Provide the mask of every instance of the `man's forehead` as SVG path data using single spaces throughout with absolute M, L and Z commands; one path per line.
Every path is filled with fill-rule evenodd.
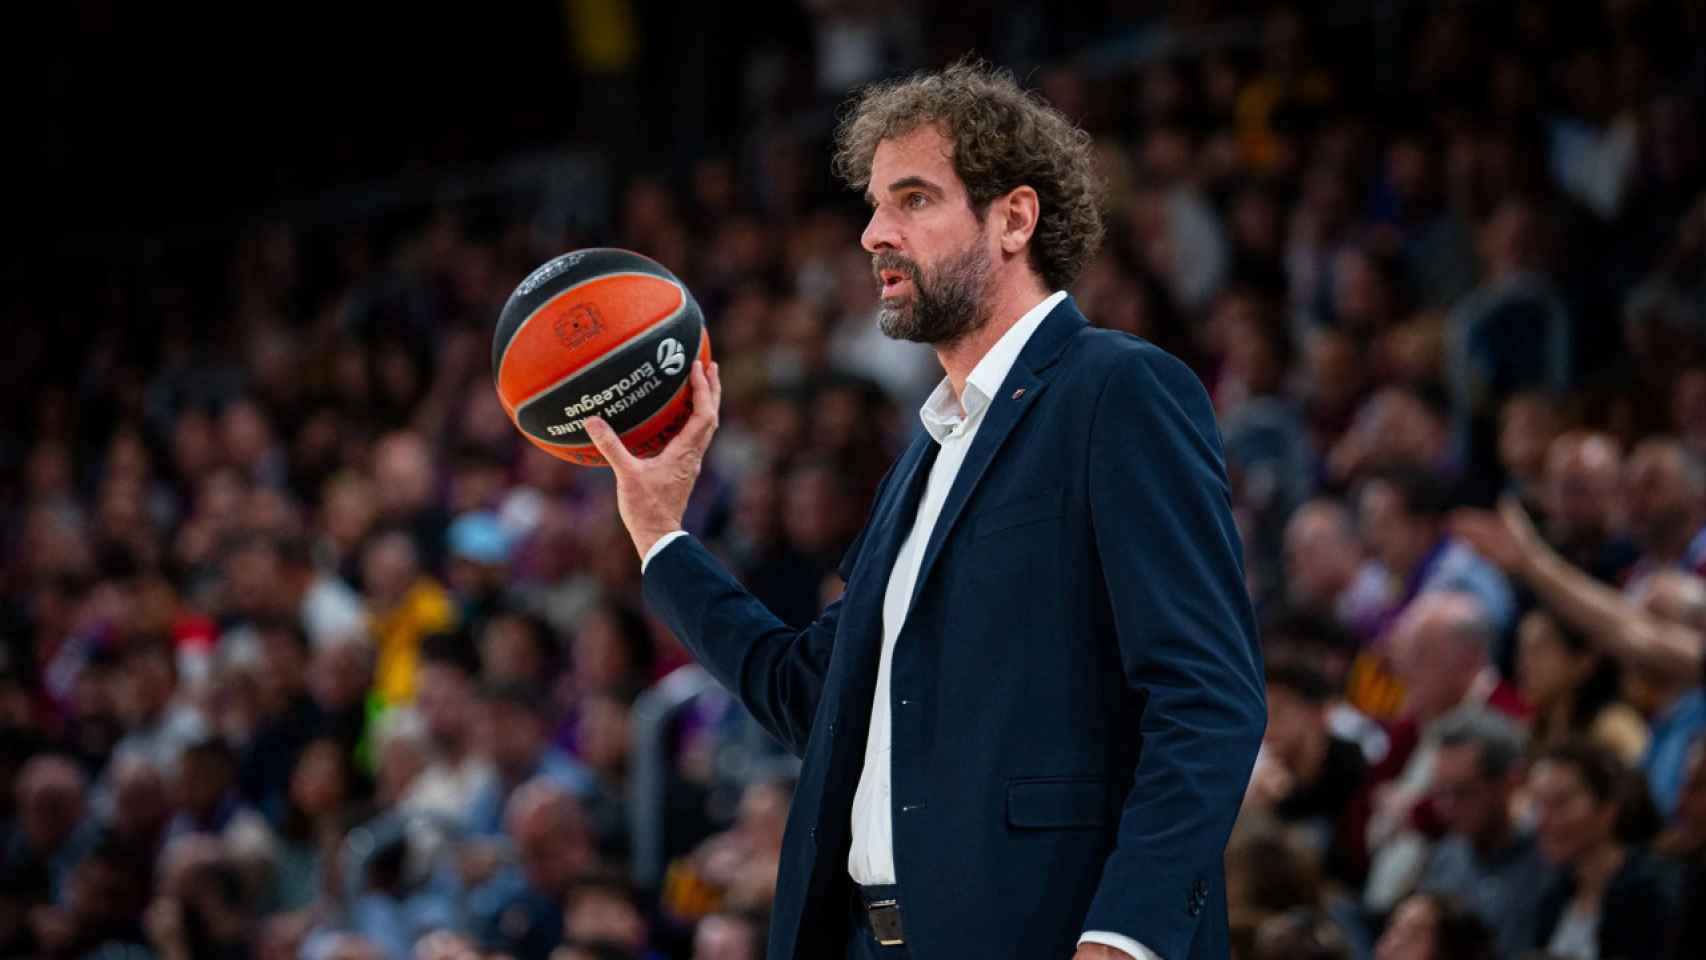
M 910 175 L 926 176 L 934 180 L 942 180 L 952 173 L 952 144 L 934 125 L 923 125 L 905 133 L 879 141 L 872 160 L 870 191 L 882 191 L 894 180 Z

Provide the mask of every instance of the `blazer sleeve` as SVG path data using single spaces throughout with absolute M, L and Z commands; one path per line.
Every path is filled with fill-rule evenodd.
M 734 693 L 758 723 L 797 756 L 803 755 L 825 681 L 842 603 L 837 600 L 802 631 L 786 625 L 740 584 L 728 570 L 695 537 L 683 535 L 662 549 L 644 567 L 643 590 L 648 603 L 701 663 L 721 684 Z M 845 555 L 838 572 L 846 580 L 865 540 L 862 531 Z
M 1119 359 L 1096 404 L 1091 425 L 1088 486 L 1092 527 L 1126 681 L 1140 697 L 1142 746 L 1134 781 L 1121 810 L 1115 847 L 1107 859 L 1084 927 L 1127 935 L 1168 959 L 1188 956 L 1201 912 L 1225 907 L 1220 882 L 1225 849 L 1265 727 L 1266 709 L 1260 651 L 1243 573 L 1241 540 L 1234 523 L 1218 431 L 1208 396 L 1194 374 L 1175 358 L 1146 345 Z

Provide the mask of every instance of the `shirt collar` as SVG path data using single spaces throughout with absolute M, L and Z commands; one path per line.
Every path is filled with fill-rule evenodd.
M 1045 319 L 1066 296 L 1066 291 L 1055 291 L 1025 313 L 998 340 L 975 366 L 968 376 L 962 399 L 956 400 L 950 381 L 944 377 L 920 409 L 920 417 L 926 430 L 937 443 L 941 443 L 960 425 L 978 419 L 993 399 L 1025 346 Z

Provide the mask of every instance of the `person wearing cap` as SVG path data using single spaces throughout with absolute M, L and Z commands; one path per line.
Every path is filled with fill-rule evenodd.
M 447 583 L 460 614 L 460 622 L 477 636 L 483 623 L 507 609 L 506 597 L 510 576 L 512 537 L 493 512 L 472 511 L 458 516 L 451 524 L 447 533 L 448 561 L 446 573 Z

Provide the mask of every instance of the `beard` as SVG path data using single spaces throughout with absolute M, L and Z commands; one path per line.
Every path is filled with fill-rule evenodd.
M 881 331 L 890 338 L 939 346 L 954 343 L 982 327 L 989 318 L 989 294 L 992 278 L 992 266 L 989 255 L 975 239 L 961 252 L 947 257 L 928 275 L 914 262 L 892 251 L 881 252 L 873 258 L 873 272 L 892 270 L 903 272 L 910 282 L 911 290 L 907 295 L 880 299 L 878 318 Z

